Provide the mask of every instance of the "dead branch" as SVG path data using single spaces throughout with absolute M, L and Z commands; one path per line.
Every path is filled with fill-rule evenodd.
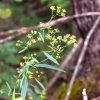
M 79 49 L 83 42 L 83 39 L 82 38 L 80 39 L 79 40 L 76 47 L 74 47 L 65 59 L 62 63 L 60 67 L 62 69 L 64 69 L 68 64 L 71 59 L 78 49 Z M 56 81 L 61 73 L 61 71 L 57 71 L 55 75 L 50 81 L 46 89 L 47 92 L 49 88 L 52 87 L 52 86 Z
M 93 98 L 90 100 L 100 100 L 100 95 L 99 97 Z
M 0 32 L 0 36 L 6 36 L 11 34 L 16 33 L 14 36 L 10 36 L 5 38 L 1 40 L 0 39 L 0 44 L 13 39 L 18 37 L 32 30 L 35 30 L 41 28 L 41 26 L 39 25 L 32 27 L 25 27 L 17 29 L 11 30 L 4 32 Z M 52 21 L 48 23 L 48 22 L 43 25 L 45 26 L 49 26 L 47 25 L 52 26 L 53 26 L 60 23 L 65 23 L 75 18 L 86 16 L 99 15 L 100 15 L 100 12 L 90 12 L 86 13 L 78 14 L 70 16 L 69 16 L 62 18 L 57 19 Z
M 88 34 L 84 42 L 84 44 L 81 52 L 79 58 L 77 62 L 76 67 L 74 71 L 73 75 L 70 82 L 67 93 L 66 94 L 65 100 L 68 100 L 71 92 L 72 88 L 74 82 L 79 69 L 79 67 L 82 61 L 83 57 L 88 45 L 90 39 L 94 31 L 99 23 L 100 19 L 100 16 L 99 16 L 91 29 Z
M 66 23 L 66 21 L 72 20 L 72 19 L 80 17 L 89 16 L 96 15 L 100 15 L 100 12 L 90 12 L 86 13 L 78 14 L 74 15 L 65 17 L 54 20 L 48 23 L 48 22 L 44 24 L 44 26 L 51 25 L 49 26 L 53 26 L 59 23 Z M 31 27 L 25 27 L 17 29 L 10 30 L 5 32 L 0 32 L 0 36 L 8 35 L 13 33 L 25 33 L 29 31 L 41 28 L 41 26 L 39 25 Z M 25 32 L 23 32 L 23 31 L 24 31 Z

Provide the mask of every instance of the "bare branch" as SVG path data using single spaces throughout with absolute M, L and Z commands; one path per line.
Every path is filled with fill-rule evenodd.
M 99 23 L 100 19 L 100 16 L 99 16 L 91 29 L 88 34 L 84 42 L 84 44 L 81 52 L 77 63 L 76 66 L 75 70 L 74 71 L 73 75 L 70 82 L 67 93 L 65 99 L 66 100 L 68 100 L 71 92 L 72 88 L 74 82 L 79 69 L 79 67 L 81 63 L 86 50 L 90 39 L 94 31 Z
M 78 14 L 70 16 L 69 16 L 62 18 L 57 19 L 52 21 L 49 23 L 45 23 L 44 26 L 48 25 L 53 26 L 61 22 L 65 22 L 66 24 L 66 21 L 72 20 L 72 19 L 80 17 L 89 16 L 96 15 L 100 15 L 100 12 L 89 12 L 87 13 Z M 42 27 L 39 25 L 38 25 L 34 27 L 25 27 L 17 29 L 11 30 L 4 32 L 0 32 L 0 36 L 5 35 L 9 35 L 9 34 L 22 32 L 24 29 L 26 32 L 31 30 L 34 29 L 32 30 L 37 29 Z
M 78 14 L 70 16 L 69 16 L 62 18 L 57 19 L 52 21 L 48 23 L 48 22 L 44 24 L 44 26 L 51 25 L 49 26 L 53 26 L 59 23 L 66 23 L 66 22 L 74 19 L 75 18 L 87 16 L 100 15 L 100 12 L 90 12 L 86 13 Z M 17 29 L 11 30 L 4 32 L 0 32 L 0 36 L 4 36 L 14 33 L 19 33 L 23 35 L 24 34 L 28 32 L 29 31 L 41 28 L 41 26 L 39 25 L 31 27 L 25 27 Z
M 100 100 L 100 96 L 92 99 L 90 100 Z

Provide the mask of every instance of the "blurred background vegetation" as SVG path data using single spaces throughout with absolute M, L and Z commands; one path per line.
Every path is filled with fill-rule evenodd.
M 16 29 L 24 27 L 36 26 L 37 25 L 41 22 L 46 22 L 50 19 L 51 15 L 51 11 L 50 11 L 49 7 L 53 5 L 62 7 L 63 8 L 67 10 L 66 16 L 72 14 L 72 12 L 69 0 L 30 0 L 0 0 L 0 32 L 9 30 Z M 0 89 L 4 88 L 8 88 L 7 87 L 5 83 L 7 82 L 13 87 L 14 82 L 15 84 L 15 80 L 14 75 L 17 75 L 16 70 L 16 68 L 19 68 L 19 64 L 21 60 L 22 62 L 22 57 L 25 55 L 29 56 L 35 52 L 39 53 L 42 49 L 42 47 L 40 44 L 36 44 L 31 47 L 28 53 L 27 51 L 19 55 L 18 52 L 21 49 L 15 46 L 17 40 L 22 40 L 23 42 L 27 42 L 26 35 L 23 35 L 19 37 L 10 41 L 8 41 L 2 44 L 0 44 Z M 80 37 L 78 33 L 77 29 L 74 23 L 72 22 L 70 22 L 66 24 L 59 24 L 53 27 L 58 27 L 61 32 L 60 34 L 63 35 L 69 33 L 67 34 L 72 34 L 77 36 L 78 39 Z M 48 82 L 53 76 L 55 73 L 55 71 L 50 70 L 46 70 L 42 69 L 42 70 L 44 73 L 41 77 L 40 81 L 41 80 L 45 87 L 47 86 Z M 62 54 L 60 60 L 59 61 L 60 65 L 61 63 L 70 51 L 72 47 L 73 46 L 69 46 Z M 69 75 L 69 79 L 67 79 L 67 81 L 60 77 L 59 78 L 57 85 L 58 86 L 63 86 L 70 78 L 71 70 L 70 68 L 68 71 L 70 73 Z M 4 39 L 5 38 L 10 35 L 5 36 L 1 35 L 3 36 L 0 36 L 0 40 Z M 60 87 L 54 87 L 52 88 L 55 92 L 55 90 L 59 90 Z M 14 34 L 10 34 L 11 37 L 16 34 L 18 33 L 12 33 Z M 34 85 L 35 83 L 31 80 Z M 38 59 L 43 59 L 42 57 Z M 57 99 L 54 100 L 58 100 L 58 99 L 57 97 L 54 98 L 57 98 Z M 67 92 L 64 89 L 65 93 Z M 64 100 L 63 99 L 59 99 L 59 100 Z M 48 62 L 46 63 L 50 63 L 52 62 Z M 1 97 L 3 97 L 3 95 L 0 96 Z M 7 98 L 9 97 L 5 97 L 3 98 Z M 58 93 L 57 91 L 58 95 L 60 92 Z M 30 33 L 29 31 L 28 33 Z M 73 66 L 72 64 L 71 66 Z

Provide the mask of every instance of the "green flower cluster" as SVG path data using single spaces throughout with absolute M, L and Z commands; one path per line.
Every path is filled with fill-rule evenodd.
M 60 32 L 58 28 L 54 28 L 54 30 L 50 25 L 49 27 L 49 22 L 54 18 L 54 17 L 59 15 L 61 16 L 65 16 L 66 10 L 61 8 L 62 7 L 58 7 L 52 6 L 50 8 L 52 11 L 52 16 L 50 20 L 50 21 L 48 21 L 48 26 L 44 26 L 44 23 L 40 22 L 40 25 L 43 27 L 39 30 L 41 31 L 31 31 L 31 33 L 26 35 L 26 38 L 28 38 L 28 41 L 26 43 L 26 47 L 21 40 L 18 40 L 16 44 L 16 46 L 18 46 L 22 48 L 22 50 L 18 53 L 22 53 L 23 52 L 38 42 L 43 43 L 43 44 L 46 43 L 46 46 L 47 50 L 43 51 L 38 54 L 35 53 L 30 55 L 29 57 L 25 56 L 24 56 L 22 61 L 24 62 L 20 62 L 20 68 L 17 68 L 17 71 L 19 75 L 19 78 L 17 82 L 21 84 L 22 81 L 28 79 L 32 79 L 32 78 L 37 81 L 38 85 L 39 83 L 41 87 L 44 88 L 43 85 L 36 79 L 39 78 L 43 73 L 44 72 L 39 72 L 37 65 L 38 67 L 38 65 L 42 67 L 49 68 L 62 71 L 61 69 L 53 67 L 53 66 L 45 64 L 42 63 L 45 61 L 50 60 L 54 62 L 54 63 L 59 65 L 59 64 L 56 59 L 59 59 L 60 57 L 60 55 L 63 51 L 68 45 L 72 45 L 76 46 L 76 36 L 68 34 L 67 34 L 64 36 L 60 36 Z M 41 56 L 42 52 L 46 57 L 46 59 L 44 59 L 41 61 L 38 60 L 38 57 Z
M 43 26 L 40 30 L 41 31 L 31 31 L 31 33 L 26 36 L 28 39 L 27 43 L 26 41 L 26 46 L 23 46 L 23 42 L 20 40 L 17 41 L 16 46 L 22 47 L 23 49 L 22 51 L 26 50 L 34 44 L 38 42 L 47 43 L 49 44 L 46 44 L 48 48 L 48 51 L 45 52 L 49 52 L 51 56 L 52 55 L 55 55 L 56 59 L 59 59 L 60 58 L 60 54 L 68 45 L 72 45 L 76 46 L 76 36 L 68 34 L 67 34 L 64 36 L 60 36 L 60 32 L 58 28 L 54 28 L 54 29 L 50 26 L 45 26 L 44 28 L 44 23 L 40 22 L 40 25 Z M 18 68 L 18 73 L 20 74 L 22 70 L 23 69 L 22 67 L 27 65 L 31 66 L 35 66 L 35 64 L 42 62 L 46 60 L 49 60 L 47 59 L 46 59 L 42 61 L 39 62 L 37 59 L 37 57 L 40 56 L 41 52 L 39 55 L 36 54 L 32 55 L 29 57 L 24 56 L 23 58 L 25 61 L 26 62 L 22 62 L 20 63 L 21 69 L 21 70 L 19 69 Z M 58 7 L 52 6 L 49 8 L 53 11 L 51 12 L 56 12 L 55 13 L 55 15 L 54 14 L 54 13 L 53 14 L 50 20 L 54 18 L 54 15 L 55 16 L 60 15 L 65 15 L 66 11 L 65 9 L 61 9 L 61 7 Z M 29 78 L 32 78 L 32 73 L 31 76 L 28 72 L 29 76 Z M 48 24 L 50 22 L 49 20 Z M 45 34 L 46 33 L 48 34 Z
M 56 15 L 63 16 L 65 16 L 66 10 L 61 8 L 61 7 L 56 6 L 58 7 L 52 6 L 50 8 L 54 13 L 55 11 Z

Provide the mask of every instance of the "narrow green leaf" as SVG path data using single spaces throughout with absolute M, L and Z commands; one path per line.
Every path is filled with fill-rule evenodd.
M 38 32 L 40 37 L 44 43 L 44 39 L 41 33 L 39 32 Z
M 33 84 L 30 85 L 34 88 L 34 90 L 37 94 L 41 94 L 41 92 L 39 88 L 35 85 L 31 85 Z
M 43 52 L 47 58 L 56 64 L 59 65 L 58 61 L 46 52 Z
M 26 46 L 25 48 L 18 52 L 19 53 L 20 53 L 24 52 L 27 48 Z
M 23 83 L 22 89 L 21 92 L 21 96 L 23 100 L 25 100 L 26 95 L 28 86 L 28 82 L 26 77 L 25 76 Z
M 24 0 L 14 0 L 17 2 L 22 2 Z
M 26 65 L 24 66 L 23 67 L 21 73 L 20 72 L 19 77 L 26 71 L 30 68 L 28 67 L 30 66 Z
M 48 46 L 50 49 L 55 50 L 56 48 L 49 45 Z
M 35 93 L 29 88 L 28 87 L 28 92 L 30 92 L 34 100 L 39 100 Z
M 9 89 L 8 96 L 11 94 L 11 89 L 10 85 L 6 82 L 8 89 Z
M 51 69 L 60 71 L 65 72 L 65 71 L 59 68 L 55 67 L 51 65 L 45 64 L 37 64 L 36 66 L 38 67 Z
M 12 100 L 15 100 L 15 87 L 14 89 L 12 97 Z
M 33 60 L 38 63 L 39 62 L 36 58 L 32 57 Z
M 22 87 L 24 79 L 24 77 L 22 77 L 20 84 L 20 89 Z
M 41 82 L 36 79 L 35 79 L 38 84 L 45 90 L 45 88 Z
M 8 94 L 9 91 L 4 89 L 1 89 L 0 92 L 2 94 Z

